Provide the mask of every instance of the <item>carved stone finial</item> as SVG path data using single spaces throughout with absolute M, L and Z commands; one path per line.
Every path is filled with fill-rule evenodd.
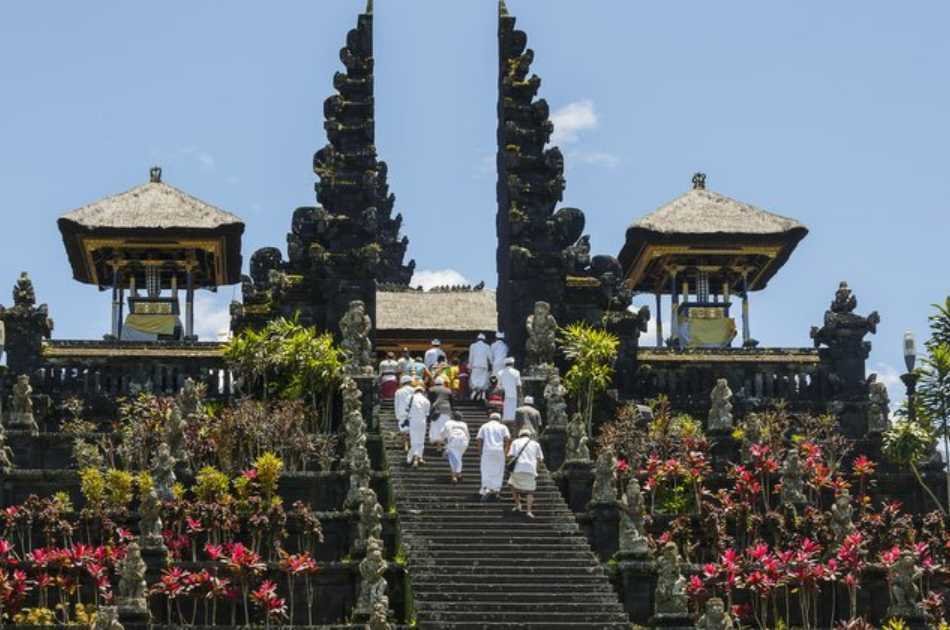
M 373 6 L 373 0 L 367 0 L 366 8 L 364 12 L 364 13 L 368 15 L 372 15 L 374 7 Z
M 162 168 L 158 166 L 154 166 L 150 168 L 149 174 L 151 183 L 160 183 L 162 180 Z
M 704 190 L 706 187 L 706 174 L 701 172 L 696 172 L 692 177 L 692 185 L 693 189 Z
M 35 292 L 32 281 L 29 276 L 28 272 L 23 271 L 20 275 L 13 289 L 13 297 L 14 305 L 19 307 L 28 308 L 33 307 L 36 302 Z
M 509 17 L 509 12 L 505 0 L 499 0 L 499 17 Z

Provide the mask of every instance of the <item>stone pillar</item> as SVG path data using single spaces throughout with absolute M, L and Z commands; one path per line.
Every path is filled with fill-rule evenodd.
M 624 607 L 632 622 L 645 627 L 653 615 L 654 605 L 654 594 L 656 587 L 656 570 L 652 560 L 620 560 L 617 564 L 619 583 L 619 593 Z
M 194 281 L 192 269 L 189 267 L 186 273 L 186 305 L 185 328 L 185 336 L 186 340 L 193 340 L 194 332 Z
M 559 472 L 555 475 L 569 508 L 576 513 L 584 512 L 591 499 L 594 475 L 592 469 L 592 461 L 567 461 L 562 466 Z
M 619 508 L 616 502 L 591 503 L 587 509 L 591 524 L 591 534 L 590 538 L 591 546 L 603 563 L 612 558 L 619 548 L 619 527 L 620 519 Z
M 749 300 L 748 271 L 743 269 L 742 274 L 743 287 L 742 300 L 742 337 L 743 347 L 747 346 L 750 342 L 751 338 L 749 316 Z

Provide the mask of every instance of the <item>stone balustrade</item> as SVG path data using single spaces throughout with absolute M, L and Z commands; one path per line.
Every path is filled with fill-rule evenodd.
M 175 395 L 188 377 L 207 385 L 206 397 L 213 400 L 227 399 L 235 391 L 232 375 L 223 358 L 224 344 L 216 342 L 127 342 L 76 340 L 46 340 L 43 344 L 38 367 L 31 375 L 31 382 L 37 391 L 57 398 L 70 396 L 89 397 L 98 395 L 110 397 L 124 396 L 137 391 L 145 391 L 165 395 Z
M 709 409 L 711 392 L 718 378 L 727 379 L 738 403 L 755 408 L 780 400 L 787 401 L 792 408 L 806 409 L 821 406 L 832 394 L 826 366 L 822 364 L 818 351 L 810 348 L 676 349 L 639 348 L 637 356 L 636 391 L 638 399 L 648 400 L 663 394 L 670 399 L 676 409 L 703 414 Z

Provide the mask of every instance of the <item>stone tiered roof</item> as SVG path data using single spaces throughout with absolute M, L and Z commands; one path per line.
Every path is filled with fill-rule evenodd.
M 495 330 L 497 326 L 496 294 L 493 290 L 475 291 L 401 291 L 397 292 L 379 291 L 376 295 L 376 329 L 383 331 L 429 331 L 486 332 Z

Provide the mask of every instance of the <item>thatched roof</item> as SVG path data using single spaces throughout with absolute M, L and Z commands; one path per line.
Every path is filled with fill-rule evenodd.
M 382 331 L 409 331 L 414 330 L 472 332 L 472 333 L 494 331 L 497 326 L 496 296 L 494 290 L 474 291 L 405 291 L 397 292 L 377 291 L 376 296 L 376 329 Z
M 667 279 L 669 265 L 688 266 L 702 264 L 739 262 L 750 271 L 749 291 L 763 289 L 769 280 L 787 260 L 801 239 L 807 235 L 808 229 L 796 220 L 769 212 L 705 188 L 705 174 L 698 173 L 693 176 L 693 189 L 636 221 L 627 229 L 625 243 L 618 257 L 630 287 L 638 291 L 667 293 L 670 289 Z
M 796 220 L 775 214 L 704 188 L 694 188 L 632 224 L 629 229 L 641 229 L 663 234 L 754 234 L 758 235 L 773 234 L 782 234 L 805 227 Z
M 189 229 L 215 229 L 230 225 L 244 225 L 240 218 L 207 203 L 161 181 L 161 172 L 153 170 L 149 182 L 122 193 L 107 197 L 84 206 L 62 216 L 59 221 L 69 223 L 92 230 L 105 228 L 120 229 L 160 229 L 164 230 Z

